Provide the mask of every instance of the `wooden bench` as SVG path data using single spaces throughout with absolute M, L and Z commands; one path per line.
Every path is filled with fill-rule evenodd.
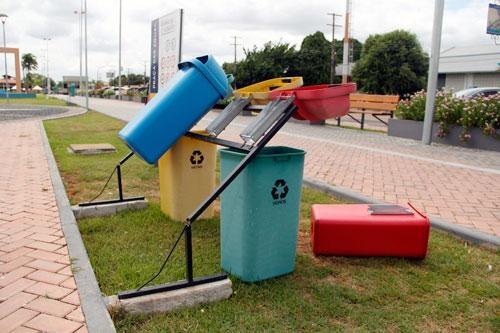
M 348 116 L 361 125 L 361 129 L 364 129 L 365 116 L 366 114 L 371 115 L 378 120 L 386 125 L 388 124 L 383 120 L 378 116 L 387 115 L 393 118 L 395 110 L 399 101 L 399 95 L 383 95 L 361 94 L 350 94 L 350 110 Z M 357 119 L 352 114 L 361 114 L 361 120 Z M 340 116 L 337 120 L 338 127 L 340 125 L 341 119 Z

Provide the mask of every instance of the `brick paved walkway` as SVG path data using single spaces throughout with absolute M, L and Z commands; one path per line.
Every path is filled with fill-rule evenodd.
M 271 143 L 303 148 L 307 151 L 305 170 L 305 175 L 331 184 L 344 187 L 373 198 L 390 202 L 404 203 L 410 201 L 432 216 L 441 218 L 446 221 L 479 230 L 500 237 L 500 153 L 435 144 L 426 146 L 417 141 L 387 136 L 387 135 L 328 126 L 313 126 L 288 122 Z M 128 122 L 143 106 L 137 103 L 92 98 L 89 103 L 91 108 Z M 224 133 L 223 137 L 239 140 L 238 135 L 247 124 L 255 118 L 239 116 Z M 72 101 L 83 105 L 83 99 L 74 97 Z M 217 114 L 212 112 L 208 114 L 205 119 L 213 119 Z
M 0 122 L 0 313 L 0 332 L 86 332 L 85 320 L 80 305 L 79 296 L 71 268 L 71 262 L 62 230 L 45 154 L 43 149 L 39 123 L 35 120 Z
M 388 137 L 384 135 L 337 128 L 319 127 L 290 123 L 270 142 L 274 145 L 286 145 L 300 148 L 306 150 L 305 176 L 350 189 L 369 197 L 387 202 L 404 204 L 409 201 L 429 215 L 441 218 L 445 221 L 500 236 L 500 153 L 466 149 L 441 145 L 423 146 L 414 141 Z M 246 124 L 254 118 L 240 117 L 220 136 L 228 139 L 239 140 L 238 135 Z M 210 114 L 207 119 L 214 118 Z

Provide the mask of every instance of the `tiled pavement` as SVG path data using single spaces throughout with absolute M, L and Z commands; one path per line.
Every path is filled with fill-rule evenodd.
M 500 237 L 500 153 L 435 144 L 426 146 L 417 141 L 391 137 L 381 134 L 328 126 L 313 126 L 288 122 L 271 143 L 306 149 L 305 175 L 331 184 L 344 187 L 373 198 L 390 202 L 405 203 L 409 201 L 432 216 L 441 218 L 448 222 L 471 228 Z M 137 103 L 97 99 L 90 99 L 90 108 L 123 120 L 128 121 L 141 109 L 142 105 Z M 238 117 L 224 133 L 223 137 L 237 139 L 244 126 L 254 119 L 253 117 Z M 213 119 L 217 114 L 209 113 L 204 120 Z M 73 102 L 82 103 L 82 99 L 74 98 Z
M 42 141 L 39 122 L 35 120 L 0 122 L 0 332 L 87 332 L 78 292 L 71 268 L 71 263 L 61 225 Z
M 383 145 L 366 142 L 351 145 L 345 139 L 339 142 L 332 140 L 327 137 L 322 138 L 309 134 L 308 131 L 319 131 L 314 128 L 309 129 L 292 125 L 284 129 L 270 143 L 274 145 L 287 145 L 303 149 L 307 152 L 304 171 L 306 176 L 349 189 L 369 197 L 387 202 L 404 204 L 409 201 L 431 216 L 439 217 L 448 222 L 476 229 L 489 234 L 500 236 L 500 162 L 500 153 L 477 152 L 478 159 L 484 154 L 484 159 L 476 164 L 484 164 L 485 168 L 480 168 L 472 163 L 466 163 L 467 159 L 456 153 L 447 158 L 446 153 L 447 147 L 441 147 L 439 159 L 422 156 L 426 152 L 412 156 L 398 150 L 406 151 L 404 147 L 398 146 L 392 147 L 388 144 L 383 148 L 391 150 L 378 150 Z M 222 137 L 235 140 L 242 129 L 235 126 L 245 124 L 237 121 L 235 125 L 227 129 Z M 333 128 L 318 130 L 334 131 L 347 131 L 343 129 Z M 433 155 L 439 153 L 429 149 L 428 154 Z M 447 164 L 449 159 L 455 164 Z M 473 152 L 462 152 L 467 155 Z

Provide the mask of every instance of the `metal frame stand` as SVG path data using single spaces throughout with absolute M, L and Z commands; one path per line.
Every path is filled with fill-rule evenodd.
M 134 152 L 130 151 L 125 157 L 123 157 L 115 167 L 115 169 L 117 174 L 117 178 L 118 192 L 119 197 L 116 199 L 97 201 L 92 201 L 80 203 L 77 205 L 81 207 L 103 205 L 117 203 L 127 202 L 140 200 L 144 200 L 145 198 L 144 196 L 140 196 L 134 197 L 124 198 L 123 191 L 121 171 L 121 167 L 128 159 L 134 155 Z
M 364 129 L 365 119 L 365 114 L 371 115 L 372 116 L 382 123 L 388 126 L 388 122 L 387 122 L 377 116 L 390 116 L 390 118 L 394 118 L 394 113 L 395 112 L 391 111 L 389 112 L 372 113 L 358 112 L 351 112 L 354 113 L 360 113 L 361 115 L 361 120 L 358 119 L 349 113 L 347 114 L 351 119 L 360 124 L 360 129 Z M 337 126 L 341 127 L 341 117 L 337 117 Z
M 118 299 L 126 299 L 136 297 L 167 291 L 180 289 L 197 285 L 223 280 L 227 278 L 227 273 L 221 273 L 214 275 L 197 278 L 193 278 L 192 238 L 192 225 L 216 199 L 236 178 L 264 147 L 277 133 L 291 117 L 296 110 L 295 104 L 289 104 L 282 114 L 257 143 L 252 146 L 190 132 L 187 133 L 186 136 L 203 141 L 239 150 L 248 154 L 245 157 L 206 199 L 186 218 L 184 230 L 186 269 L 186 279 L 177 282 L 143 288 L 139 290 L 126 291 L 118 293 Z

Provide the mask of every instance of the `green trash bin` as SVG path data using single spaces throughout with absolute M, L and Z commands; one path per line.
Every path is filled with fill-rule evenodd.
M 224 192 L 221 197 L 221 253 L 222 269 L 238 277 L 243 281 L 254 282 L 290 273 L 294 270 L 301 195 L 304 159 L 305 151 L 286 147 L 265 147 Z M 246 155 L 231 149 L 222 149 L 220 153 L 221 171 L 221 179 L 225 178 Z

